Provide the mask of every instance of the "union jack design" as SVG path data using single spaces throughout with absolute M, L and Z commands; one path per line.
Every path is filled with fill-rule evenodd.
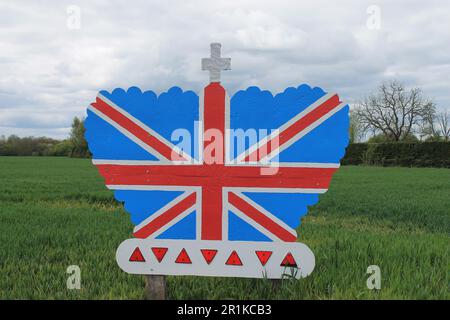
M 181 239 L 191 249 L 185 252 L 191 262 L 193 258 L 206 259 L 199 254 L 205 245 L 224 251 L 222 264 L 227 264 L 226 258 L 235 253 L 239 260 L 243 257 L 252 263 L 262 262 L 260 253 L 252 257 L 251 250 L 261 252 L 261 242 L 274 242 L 267 247 L 271 253 L 277 251 L 276 243 L 295 243 L 297 239 L 296 229 L 308 206 L 317 203 L 318 195 L 327 191 L 333 174 L 338 169 L 348 141 L 348 105 L 341 102 L 337 94 L 327 94 L 319 88 L 311 88 L 306 85 L 288 89 L 274 97 L 269 92 L 253 87 L 235 94 L 231 101 L 219 81 L 211 81 L 199 97 L 191 91 L 184 92 L 176 86 L 158 97 L 152 91 L 142 92 L 134 86 L 126 92 L 118 88 L 111 93 L 102 90 L 88 110 L 86 137 L 96 165 L 108 188 L 114 190 L 116 199 L 123 201 L 135 224 L 133 242 L 129 242 L 118 260 L 121 267 L 132 273 L 148 273 L 144 267 L 135 267 L 129 257 L 131 251 L 139 247 L 136 241 L 149 248 L 169 248 L 169 243 L 178 247 Z M 169 249 L 167 265 L 157 271 L 170 274 L 191 274 L 236 276 L 235 268 L 228 272 L 217 267 L 211 272 L 203 262 L 203 267 L 194 269 L 173 267 L 180 258 L 179 253 Z M 244 140 L 243 148 L 235 148 L 236 140 L 232 133 L 240 130 L 245 133 L 249 128 L 272 130 L 251 141 Z M 183 148 L 173 142 L 173 133 L 178 127 L 191 134 L 193 148 Z M 289 254 L 306 250 L 283 246 L 281 259 Z M 221 62 L 220 53 L 212 47 L 212 57 Z M 280 262 L 276 262 L 273 277 L 279 277 Z M 139 256 L 143 261 L 152 260 L 147 251 Z M 231 244 L 243 252 L 224 250 Z M 217 66 L 213 66 L 212 80 L 217 80 Z M 241 276 L 259 276 L 247 270 Z M 159 258 L 151 263 L 161 264 L 165 261 Z M 246 241 L 253 243 L 250 250 Z M 267 272 L 268 266 L 265 262 L 263 266 Z M 313 269 L 303 272 L 304 276 Z M 222 256 L 220 251 L 217 260 Z

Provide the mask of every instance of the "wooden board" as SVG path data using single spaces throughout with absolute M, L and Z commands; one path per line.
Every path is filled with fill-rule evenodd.
M 212 56 L 203 62 L 203 68 L 212 71 L 211 82 L 198 94 L 175 87 L 159 95 L 133 87 L 127 90 L 101 91 L 88 110 L 86 137 L 93 156 L 93 163 L 105 179 L 106 186 L 113 191 L 116 199 L 123 202 L 135 226 L 133 234 L 136 240 L 126 240 L 117 251 L 118 263 L 126 272 L 148 274 L 182 274 L 260 277 L 262 270 L 272 278 L 282 277 L 279 258 L 285 258 L 287 245 L 295 257 L 299 276 L 307 276 L 314 267 L 314 255 L 304 244 L 296 244 L 298 227 L 309 206 L 316 204 L 320 195 L 327 191 L 332 177 L 338 168 L 348 142 L 349 108 L 335 93 L 327 93 L 320 88 L 303 85 L 291 87 L 276 95 L 256 87 L 239 91 L 230 98 L 220 82 L 220 70 L 229 68 L 229 61 L 221 57 L 215 46 Z M 165 263 L 130 261 L 131 250 L 139 246 L 142 240 L 144 250 L 143 256 L 150 255 L 149 251 L 157 241 L 162 248 L 174 247 Z M 211 246 L 217 250 L 218 261 L 234 250 L 247 262 L 230 269 L 228 265 L 204 264 L 198 250 Z M 172 254 L 183 246 L 197 258 L 191 265 L 174 262 Z M 269 248 L 275 258 L 263 268 L 254 253 Z

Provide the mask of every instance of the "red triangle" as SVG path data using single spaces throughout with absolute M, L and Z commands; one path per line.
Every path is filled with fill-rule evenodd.
M 157 258 L 158 262 L 161 262 L 163 259 L 165 255 L 168 250 L 168 248 L 158 247 L 152 247 L 151 249 L 156 258 Z
M 209 264 L 210 264 L 215 257 L 216 253 L 217 255 L 217 250 L 211 249 L 201 249 L 201 252 L 204 258 L 208 265 Z
M 190 258 L 185 249 L 183 248 L 177 258 L 175 262 L 178 263 L 190 264 L 192 263 Z
M 267 262 L 271 256 L 272 255 L 272 251 L 255 251 L 255 252 L 259 259 L 262 265 L 264 266 Z
M 130 262 L 145 262 L 145 260 L 139 248 L 140 247 L 136 247 L 129 259 Z
M 227 261 L 226 260 L 226 265 L 242 265 L 242 263 L 239 256 L 238 255 L 236 251 L 233 251 L 230 255 Z
M 297 267 L 297 266 L 296 262 L 294 258 L 290 252 L 288 252 L 288 253 L 283 260 L 281 264 L 281 266 L 292 267 Z

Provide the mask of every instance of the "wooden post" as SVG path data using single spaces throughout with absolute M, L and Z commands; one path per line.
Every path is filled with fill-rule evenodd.
M 272 290 L 275 291 L 279 290 L 282 284 L 282 279 L 270 279 L 272 286 Z
M 146 275 L 145 278 L 145 298 L 148 300 L 166 300 L 167 298 L 167 292 L 166 279 L 164 275 Z

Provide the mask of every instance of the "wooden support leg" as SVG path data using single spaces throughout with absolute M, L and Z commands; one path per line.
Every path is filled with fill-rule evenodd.
M 277 291 L 275 290 L 279 290 L 282 284 L 282 279 L 270 279 L 272 286 L 272 290 Z
M 145 298 L 148 300 L 166 300 L 167 298 L 167 292 L 166 279 L 164 275 L 146 275 L 145 278 Z

